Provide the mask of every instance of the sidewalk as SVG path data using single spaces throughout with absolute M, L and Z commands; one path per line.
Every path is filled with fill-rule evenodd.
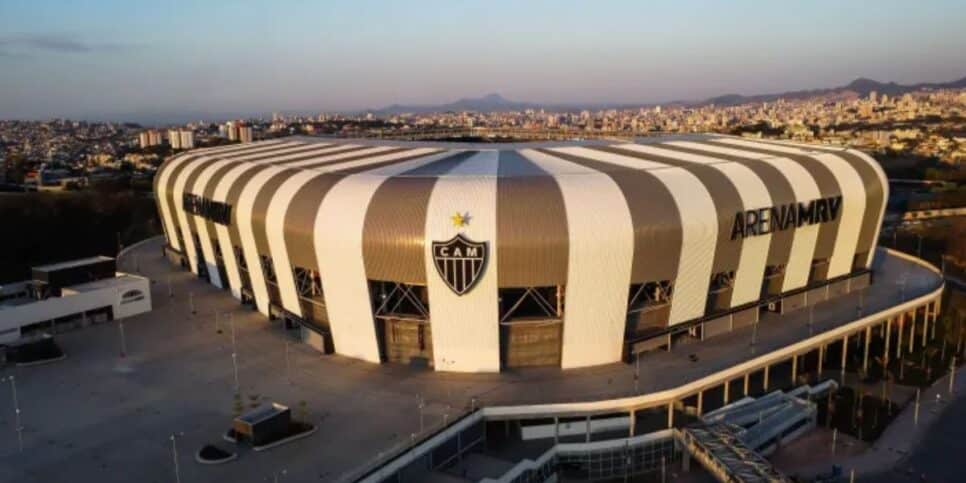
M 795 468 L 782 468 L 788 475 L 809 478 L 829 471 L 833 465 L 839 465 L 847 475 L 854 469 L 857 478 L 869 476 L 891 470 L 910 454 L 923 439 L 945 409 L 949 407 L 954 399 L 962 397 L 966 390 L 966 378 L 961 373 L 966 366 L 962 365 L 956 369 L 956 377 L 953 396 L 949 395 L 949 375 L 944 376 L 921 393 L 918 425 L 915 421 L 915 404 L 913 399 L 894 420 L 870 449 L 858 455 L 841 454 L 833 456 L 829 453 L 821 463 L 811 464 Z

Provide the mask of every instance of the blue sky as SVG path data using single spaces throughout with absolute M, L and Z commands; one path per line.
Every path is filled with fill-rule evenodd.
M 966 1 L 688 1 L 666 2 L 624 1 L 332 1 L 122 1 L 0 0 L 0 118 L 99 118 L 148 113 L 269 112 L 275 110 L 356 110 L 396 103 L 429 104 L 497 92 L 510 99 L 552 103 L 615 102 L 658 102 L 676 99 L 698 99 L 726 93 L 750 94 L 840 85 L 860 76 L 900 82 L 945 81 L 966 76 Z

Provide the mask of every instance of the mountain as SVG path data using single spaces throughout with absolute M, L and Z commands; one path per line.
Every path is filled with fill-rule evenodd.
M 764 102 L 772 102 L 781 99 L 802 99 L 816 97 L 825 97 L 831 100 L 868 96 L 869 92 L 894 96 L 925 89 L 966 88 L 966 77 L 955 81 L 944 83 L 921 83 L 909 85 L 903 85 L 892 82 L 885 83 L 866 78 L 858 78 L 846 85 L 838 87 L 754 95 L 728 94 L 697 101 L 673 101 L 659 104 L 666 105 L 678 105 L 697 107 L 713 104 L 720 106 L 731 106 L 749 103 Z M 478 112 L 519 111 L 528 109 L 575 110 L 619 109 L 645 107 L 654 104 L 614 103 L 560 104 L 546 104 L 508 100 L 499 94 L 493 93 L 477 98 L 463 98 L 453 102 L 439 105 L 402 105 L 396 104 L 382 108 L 368 111 L 378 115 L 402 113 L 417 113 L 473 111 Z
M 519 102 L 508 100 L 495 92 L 478 98 L 463 98 L 456 101 L 440 105 L 402 105 L 396 104 L 386 107 L 370 111 L 375 114 L 412 113 L 420 113 L 458 111 L 492 112 L 499 111 L 517 111 L 541 107 L 537 103 Z
M 944 83 L 921 83 L 909 85 L 903 85 L 892 82 L 885 83 L 866 78 L 858 78 L 844 86 L 831 88 L 784 92 L 780 93 L 745 96 L 737 94 L 729 94 L 708 99 L 693 105 L 704 105 L 711 104 L 728 106 L 756 102 L 769 102 L 781 99 L 801 99 L 822 96 L 833 98 L 854 96 L 865 97 L 871 92 L 893 96 L 926 89 L 961 88 L 966 87 L 966 77 L 955 81 Z

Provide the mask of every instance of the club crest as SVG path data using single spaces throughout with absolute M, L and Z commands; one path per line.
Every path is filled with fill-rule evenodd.
M 488 259 L 488 242 L 475 242 L 468 239 L 462 234 L 458 234 L 446 242 L 432 242 L 432 251 L 434 264 L 440 276 L 450 289 L 458 295 L 463 295 L 472 289 L 482 276 L 485 270 Z

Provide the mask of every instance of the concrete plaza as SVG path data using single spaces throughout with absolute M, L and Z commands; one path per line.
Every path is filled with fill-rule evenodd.
M 15 375 L 23 422 L 23 453 L 19 451 L 9 384 L 0 384 L 0 481 L 51 482 L 158 482 L 175 480 L 171 435 L 175 433 L 181 481 L 263 481 L 284 470 L 282 481 L 333 481 L 389 449 L 409 441 L 412 434 L 428 430 L 465 410 L 473 399 L 486 406 L 601 400 L 673 388 L 852 320 L 862 311 L 869 314 L 936 289 L 942 278 L 918 264 L 879 252 L 874 285 L 868 289 L 816 306 L 812 328 L 808 327 L 808 310 L 785 315 L 765 314 L 757 330 L 746 328 L 699 343 L 682 345 L 671 351 L 648 354 L 640 359 L 641 377 L 635 390 L 634 365 L 616 364 L 583 370 L 537 369 L 491 374 L 448 374 L 395 365 L 373 365 L 333 355 L 323 355 L 292 341 L 280 325 L 241 305 L 229 295 L 162 259 L 159 238 L 130 251 L 120 262 L 121 270 L 136 271 L 151 278 L 154 311 L 123 322 L 128 355 L 120 357 L 120 331 L 118 321 L 56 336 L 69 358 L 51 365 L 4 369 L 3 376 Z M 219 438 L 232 418 L 235 388 L 229 320 L 233 320 L 236 333 L 238 376 L 246 408 L 259 401 L 274 401 L 291 406 L 294 414 L 319 426 L 319 432 L 306 439 L 265 452 L 241 451 L 238 461 L 220 466 L 203 466 L 194 462 L 193 453 L 208 441 L 230 446 Z M 419 400 L 427 401 L 420 417 Z M 216 331 L 216 313 L 222 332 Z

